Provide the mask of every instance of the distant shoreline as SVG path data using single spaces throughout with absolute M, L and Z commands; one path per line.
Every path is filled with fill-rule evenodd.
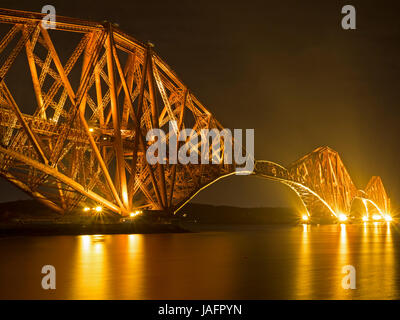
M 0 225 L 0 237 L 11 236 L 40 236 L 73 235 L 84 235 L 107 234 L 137 234 L 160 233 L 180 233 L 189 232 L 189 231 L 175 224 L 170 224 L 154 223 L 154 224 L 138 222 L 139 223 L 124 223 L 102 224 L 78 224 L 74 223 L 46 224 L 14 224 Z
M 245 208 L 225 206 L 219 206 L 190 203 L 179 212 L 179 218 L 171 222 L 147 219 L 146 214 L 127 222 L 121 221 L 118 215 L 105 213 L 99 222 L 96 217 L 83 215 L 81 209 L 63 216 L 54 212 L 35 200 L 23 200 L 0 204 L 0 236 L 21 235 L 72 235 L 95 234 L 173 233 L 190 232 L 182 225 L 255 225 L 278 224 L 294 224 L 298 223 L 298 217 L 294 209 L 286 208 Z
M 105 213 L 100 217 L 83 215 L 82 209 L 63 216 L 52 211 L 40 203 L 33 200 L 25 200 L 6 203 L 0 203 L 0 237 L 11 236 L 37 236 L 114 234 L 135 234 L 168 233 L 201 232 L 210 229 L 216 229 L 231 226 L 236 228 L 242 226 L 291 225 L 297 225 L 302 223 L 296 210 L 292 208 L 272 207 L 247 208 L 190 203 L 181 210 L 176 218 L 169 219 L 159 218 L 153 218 L 145 212 L 140 216 L 129 219 L 121 219 L 119 215 Z M 336 224 L 331 221 L 319 220 L 310 224 Z

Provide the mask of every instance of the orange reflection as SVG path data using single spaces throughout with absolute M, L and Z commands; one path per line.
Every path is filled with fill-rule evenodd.
M 340 224 L 340 235 L 338 253 L 337 266 L 337 270 L 336 272 L 340 275 L 339 279 L 341 280 L 346 274 L 343 273 L 343 267 L 347 265 L 352 265 L 351 261 L 349 261 L 349 257 L 348 238 L 347 228 L 346 224 Z M 336 291 L 335 296 L 331 298 L 337 299 L 341 299 L 348 298 L 348 295 L 351 294 L 351 290 L 345 290 L 342 286 L 342 281 L 336 281 L 335 285 Z
M 361 250 L 359 257 L 359 264 L 357 270 L 357 285 L 360 290 L 368 286 L 369 279 L 366 278 L 366 275 L 368 275 L 371 268 L 371 255 L 369 255 L 371 248 L 370 234 L 371 232 L 371 225 L 364 221 L 363 226 L 363 231 L 361 237 L 361 242 L 360 246 Z
M 105 247 L 106 237 L 103 235 L 84 235 L 78 237 L 77 255 L 75 261 L 75 272 L 74 282 L 72 285 L 72 292 L 71 296 L 75 299 L 107 299 L 107 291 L 106 282 L 107 276 Z
M 297 289 L 295 290 L 296 294 L 296 299 L 310 299 L 312 292 L 312 265 L 310 247 L 310 238 L 311 226 L 308 224 L 302 224 L 303 230 L 300 244 L 299 253 L 299 261 L 300 261 L 297 265 L 298 267 L 296 281 L 296 285 Z
M 389 297 L 389 299 L 393 299 L 396 293 L 395 291 L 395 287 L 392 282 L 396 271 L 395 268 L 395 264 L 393 242 L 391 230 L 391 224 L 389 221 L 386 225 L 386 234 L 384 242 L 384 258 L 382 271 L 384 279 L 383 278 L 384 283 L 383 285 L 385 290 Z
M 122 295 L 121 299 L 145 299 L 146 297 L 144 290 L 145 284 L 143 283 L 145 271 L 144 262 L 145 258 L 145 254 L 143 246 L 143 235 L 135 234 L 131 234 L 127 236 L 122 236 L 119 238 L 120 242 L 127 243 L 127 253 L 121 253 L 124 261 L 123 265 L 124 267 L 121 273 L 126 276 L 121 281 L 119 288 Z
M 396 293 L 395 290 L 396 287 L 393 282 L 396 276 L 394 251 L 390 223 L 383 223 L 375 222 L 371 225 L 365 225 L 361 240 L 361 248 L 359 268 L 357 272 L 358 289 L 360 296 L 367 296 L 370 299 L 381 299 L 382 296 L 392 300 Z

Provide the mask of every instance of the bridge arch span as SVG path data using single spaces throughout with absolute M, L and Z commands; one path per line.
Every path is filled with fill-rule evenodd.
M 302 204 L 308 216 L 312 216 L 309 210 L 311 204 L 315 205 L 316 201 L 328 211 L 331 215 L 336 217 L 337 213 L 333 210 L 329 204 L 316 193 L 305 185 L 289 179 L 289 173 L 287 169 L 279 164 L 270 161 L 262 160 L 255 161 L 254 171 L 246 173 L 249 175 L 278 182 L 287 186 L 296 193 Z M 222 179 L 236 174 L 236 172 L 231 172 L 213 180 L 200 188 L 181 204 L 179 206 L 174 212 L 176 214 L 189 202 L 202 191 L 218 181 Z
M 262 160 L 258 160 L 255 164 L 254 174 L 259 177 L 279 182 L 287 186 L 294 191 L 301 201 L 305 209 L 308 216 L 311 216 L 310 207 L 314 206 L 318 203 L 329 212 L 330 215 L 337 217 L 337 214 L 329 204 L 313 190 L 305 185 L 290 178 L 290 174 L 288 170 L 284 167 L 280 165 L 273 162 Z
M 334 207 L 311 187 L 299 182 L 298 179 L 294 179 L 289 170 L 279 164 L 270 161 L 260 160 L 256 160 L 253 172 L 248 172 L 249 175 L 281 183 L 287 186 L 296 193 L 302 204 L 306 212 L 308 217 L 316 215 L 329 215 L 335 218 L 340 218 L 342 215 L 349 216 L 355 199 L 360 199 L 368 212 L 367 204 L 371 204 L 384 217 L 384 213 L 382 210 L 373 200 L 369 199 L 367 193 L 362 190 L 357 190 L 347 206 L 349 211 L 341 211 Z M 200 192 L 211 185 L 224 178 L 230 176 L 235 175 L 235 172 L 230 172 L 215 179 L 204 185 L 195 192 L 179 206 L 175 212 L 176 213 L 180 210 Z

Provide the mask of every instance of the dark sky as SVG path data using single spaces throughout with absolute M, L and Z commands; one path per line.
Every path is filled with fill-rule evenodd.
M 177 73 L 211 112 L 228 128 L 255 128 L 255 158 L 274 161 L 286 165 L 319 146 L 327 145 L 338 151 L 356 185 L 362 189 L 372 175 L 380 175 L 391 198 L 398 203 L 400 198 L 399 129 L 400 73 L 400 6 L 393 1 L 283 1 L 139 1 L 105 0 L 33 1 L 2 0 L 0 7 L 41 12 L 42 5 L 53 4 L 60 15 L 100 21 L 106 19 L 119 24 L 121 29 L 140 40 L 151 40 L 156 46 L 156 51 Z M 197 202 L 246 206 L 290 206 L 295 198 L 283 185 L 251 177 L 232 177 L 210 187 L 196 198 Z M 341 7 L 346 4 L 354 4 L 357 14 L 357 30 L 342 30 L 341 25 Z M 7 184 L 1 182 L 0 201 L 26 197 Z

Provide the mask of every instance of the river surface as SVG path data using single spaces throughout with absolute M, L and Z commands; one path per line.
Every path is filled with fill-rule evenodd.
M 0 238 L 0 299 L 400 299 L 400 240 L 398 226 L 376 225 L 276 226 L 248 226 L 204 227 L 200 232 L 179 234 L 54 236 L 18 237 Z M 56 290 L 44 290 L 41 286 L 42 277 L 41 270 L 44 265 L 53 265 L 56 269 Z M 356 273 L 356 289 L 344 289 L 342 285 L 343 269 L 347 265 L 355 266 Z

